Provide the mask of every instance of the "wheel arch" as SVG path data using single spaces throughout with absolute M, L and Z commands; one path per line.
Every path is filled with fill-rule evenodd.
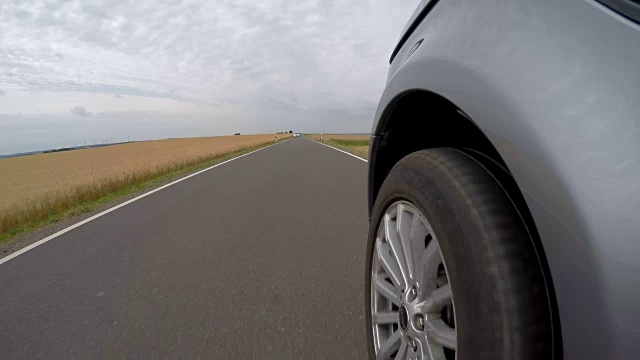
M 430 148 L 449 147 L 463 152 L 485 167 L 497 181 L 511 200 L 530 234 L 541 263 L 549 292 L 555 327 L 560 330 L 559 312 L 551 272 L 535 222 L 526 202 L 521 189 L 498 150 L 475 121 L 453 102 L 442 96 L 433 92 L 419 89 L 412 89 L 401 93 L 391 100 L 383 111 L 373 133 L 370 152 L 369 183 L 369 213 L 371 213 L 376 197 L 385 179 L 393 167 L 400 159 L 413 152 Z M 562 345 L 561 331 L 555 331 L 557 345 L 555 352 L 562 359 Z
M 515 180 L 498 151 L 481 129 L 464 111 L 443 96 L 430 91 L 418 89 L 412 89 L 400 93 L 390 101 L 382 113 L 373 132 L 373 140 L 370 152 L 371 156 L 369 194 L 369 211 L 373 207 L 373 203 L 384 180 L 395 163 L 405 156 L 415 151 L 438 147 L 451 147 L 464 151 L 482 163 L 488 162 L 492 163 L 491 170 L 500 170 L 504 175 L 508 175 L 515 185 Z

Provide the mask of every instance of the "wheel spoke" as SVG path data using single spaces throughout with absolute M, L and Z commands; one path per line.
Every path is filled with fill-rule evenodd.
M 444 353 L 444 349 L 441 344 L 438 344 L 425 338 L 421 343 L 421 355 L 422 353 L 421 360 L 439 360 L 446 359 Z
M 374 349 L 378 349 L 381 340 L 380 335 L 380 330 L 378 326 L 372 326 L 373 334 Z
M 399 270 L 400 268 L 403 284 L 406 289 L 406 284 L 408 284 L 408 275 L 407 264 L 402 246 L 401 240 L 398 233 L 397 228 L 397 224 L 393 224 L 390 214 L 385 214 L 384 219 L 385 236 L 389 243 L 391 247 L 394 256 L 393 259 L 398 265 Z M 398 206 L 398 213 L 400 210 L 400 206 Z
M 399 321 L 399 317 L 398 313 L 390 312 L 379 312 L 381 313 L 373 314 L 372 317 L 372 322 L 375 324 L 389 324 L 398 323 Z
M 424 304 L 425 310 L 428 312 L 433 312 L 442 310 L 443 307 L 452 303 L 452 292 L 450 284 L 447 283 L 441 287 L 434 290 L 431 293 L 425 301 Z
M 388 359 L 394 351 L 398 350 L 400 346 L 401 342 L 401 332 L 402 331 L 398 330 L 380 345 L 380 348 L 377 354 L 377 359 Z
M 375 290 L 381 295 L 389 300 L 397 306 L 400 306 L 401 301 L 400 300 L 400 293 L 390 284 L 379 275 L 376 275 L 374 280 Z
M 394 360 L 397 359 L 404 359 L 406 358 L 406 354 L 408 350 L 408 345 L 405 339 L 403 338 L 402 338 L 400 347 L 394 358 Z
M 457 346 L 456 330 L 450 327 L 441 319 L 434 319 L 436 320 L 427 321 L 427 326 L 426 330 L 428 339 L 447 348 L 455 350 Z
M 396 230 L 402 246 L 402 251 L 406 264 L 405 280 L 408 284 L 409 279 L 415 279 L 414 259 L 414 253 L 410 236 L 412 227 L 415 221 L 418 216 L 406 210 L 404 205 L 400 204 L 397 209 L 396 224 Z
M 393 252 L 389 246 L 382 243 L 378 242 L 377 246 L 377 250 L 380 263 L 383 269 L 397 288 L 400 290 L 404 289 L 404 283 L 401 271 L 396 262 L 391 254 Z
M 441 259 L 440 250 L 436 240 L 435 239 L 431 239 L 421 256 L 419 266 L 420 269 L 418 281 L 423 290 L 429 292 L 436 287 L 437 268 L 442 263 Z
M 412 221 L 410 230 L 409 235 L 410 239 L 414 240 L 417 243 L 423 243 L 424 239 L 429 233 L 429 229 L 422 224 L 421 217 L 415 213 Z

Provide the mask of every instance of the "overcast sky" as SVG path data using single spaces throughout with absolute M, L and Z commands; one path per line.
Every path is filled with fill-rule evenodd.
M 389 56 L 407 20 L 417 4 L 417 0 L 284 1 L 272 0 L 206 0 L 60 1 L 3 0 L 0 4 L 0 154 L 115 140 L 220 135 L 235 133 L 264 133 L 290 129 L 303 132 L 369 132 L 376 104 L 385 82 Z

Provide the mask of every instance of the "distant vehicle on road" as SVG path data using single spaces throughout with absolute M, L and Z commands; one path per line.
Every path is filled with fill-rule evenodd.
M 421 0 L 392 53 L 388 78 L 373 123 L 369 165 L 369 230 L 366 271 L 366 322 L 370 355 L 379 359 L 637 359 L 640 352 L 640 120 L 637 109 L 640 96 L 640 8 L 636 0 L 567 1 L 548 3 L 525 1 L 500 2 L 496 1 Z
M 298 133 L 294 133 L 293 136 L 294 138 L 298 138 L 300 135 Z

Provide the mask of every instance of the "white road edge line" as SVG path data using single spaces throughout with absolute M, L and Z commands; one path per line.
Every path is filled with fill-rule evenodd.
M 0 265 L 1 265 L 14 258 L 49 241 L 66 233 L 85 224 L 109 213 L 145 197 L 159 191 L 190 178 L 232 161 L 241 158 L 270 147 L 288 141 L 286 140 L 281 142 L 275 143 L 250 152 L 222 162 L 199 171 L 152 190 L 148 192 L 122 203 L 108 209 L 57 232 L 15 252 L 1 259 L 0 260 Z
M 368 162 L 368 160 L 353 154 L 348 152 L 329 145 L 315 140 L 310 138 L 306 138 L 317 143 L 328 147 L 343 153 L 348 155 L 365 162 Z

